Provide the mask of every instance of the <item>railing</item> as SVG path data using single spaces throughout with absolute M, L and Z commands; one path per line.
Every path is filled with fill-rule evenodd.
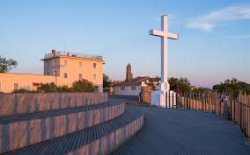
M 177 100 L 178 107 L 184 109 L 197 110 L 201 110 L 205 112 L 207 112 L 214 113 L 219 115 L 223 115 L 226 119 L 234 121 L 237 125 L 239 125 L 248 138 L 250 138 L 250 95 L 248 95 L 240 93 L 236 99 L 233 99 L 233 94 L 231 94 L 226 98 L 222 100 L 221 99 L 221 95 L 217 93 L 208 93 L 200 94 L 188 93 L 190 94 L 179 95 L 181 94 L 178 95 Z
M 241 93 L 237 99 L 237 100 L 232 101 L 231 107 L 232 111 L 232 119 L 236 124 L 240 126 L 243 132 L 250 138 L 250 95 L 242 94 Z
M 80 58 L 91 59 L 95 59 L 102 60 L 102 56 L 91 55 L 89 54 L 77 53 L 67 52 L 57 51 L 57 52 L 46 54 L 45 55 L 44 59 L 49 59 L 55 57 L 62 56 L 73 57 Z

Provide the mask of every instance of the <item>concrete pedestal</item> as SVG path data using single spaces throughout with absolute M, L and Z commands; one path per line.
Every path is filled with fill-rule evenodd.
M 168 108 L 175 108 L 176 106 L 176 93 L 173 91 L 167 92 L 169 91 L 154 91 L 153 93 L 152 91 L 151 98 L 151 104 L 159 107 Z
M 167 91 L 154 91 L 153 93 L 152 91 L 151 98 L 151 104 L 157 106 L 161 107 L 166 108 L 166 95 Z

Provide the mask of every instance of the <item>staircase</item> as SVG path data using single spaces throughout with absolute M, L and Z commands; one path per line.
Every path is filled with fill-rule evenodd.
M 0 96 L 0 153 L 8 155 L 53 155 L 64 154 L 73 155 L 77 154 L 88 155 L 105 154 L 109 153 L 131 137 L 143 126 L 144 120 L 144 116 L 140 113 L 130 110 L 126 110 L 126 106 L 123 100 L 117 99 L 108 100 L 107 94 L 95 93 L 69 93 L 65 94 L 61 93 L 53 93 L 51 94 L 3 94 L 6 96 Z

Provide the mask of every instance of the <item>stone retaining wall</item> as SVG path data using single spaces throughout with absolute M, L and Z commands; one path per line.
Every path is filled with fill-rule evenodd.
M 142 87 L 141 97 L 141 101 L 148 104 L 151 104 L 151 96 L 152 90 L 150 88 L 146 87 Z
M 119 116 L 125 112 L 125 103 L 121 103 L 123 104 L 108 107 L 81 112 L 64 115 L 32 120 L 16 122 L 4 125 L 0 125 L 0 153 L 13 150 L 19 148 L 29 145 L 33 144 L 58 137 L 71 133 L 81 130 L 87 127 L 93 126 L 110 120 Z
M 66 155 L 101 155 L 108 154 L 130 138 L 137 132 L 141 129 L 144 123 L 144 117 L 143 115 L 141 116 L 132 122 L 121 128 L 120 128 L 113 132 L 104 136 L 97 140 L 96 140 L 89 144 L 83 146 L 76 150 L 70 152 Z
M 106 93 L 19 93 L 15 94 L 13 93 L 11 94 L 0 94 L 0 116 L 4 116 L 16 114 L 31 113 L 55 110 L 69 108 L 80 107 L 88 105 L 92 105 L 105 102 L 108 101 L 108 94 Z

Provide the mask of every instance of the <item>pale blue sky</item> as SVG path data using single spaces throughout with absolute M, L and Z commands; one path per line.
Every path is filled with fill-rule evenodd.
M 169 14 L 169 31 L 180 34 L 180 40 L 176 41 L 169 41 L 169 73 L 171 77 L 185 77 L 189 78 L 192 84 L 198 86 L 211 86 L 228 78 L 235 77 L 239 79 L 250 83 L 250 4 L 249 0 L 180 0 L 176 1 L 168 0 L 128 0 L 124 1 L 110 0 L 101 1 L 93 0 L 89 1 L 63 0 L 0 0 L 0 55 L 16 59 L 19 63 L 18 67 L 11 72 L 36 73 L 43 73 L 43 64 L 40 60 L 45 54 L 51 51 L 51 49 L 64 50 L 64 44 L 66 50 L 91 54 L 102 55 L 106 61 L 105 72 L 114 80 L 120 80 L 125 78 L 125 68 L 127 63 L 131 63 L 134 76 L 153 76 L 160 75 L 160 39 L 149 35 L 148 32 L 151 29 L 160 29 L 160 14 Z

